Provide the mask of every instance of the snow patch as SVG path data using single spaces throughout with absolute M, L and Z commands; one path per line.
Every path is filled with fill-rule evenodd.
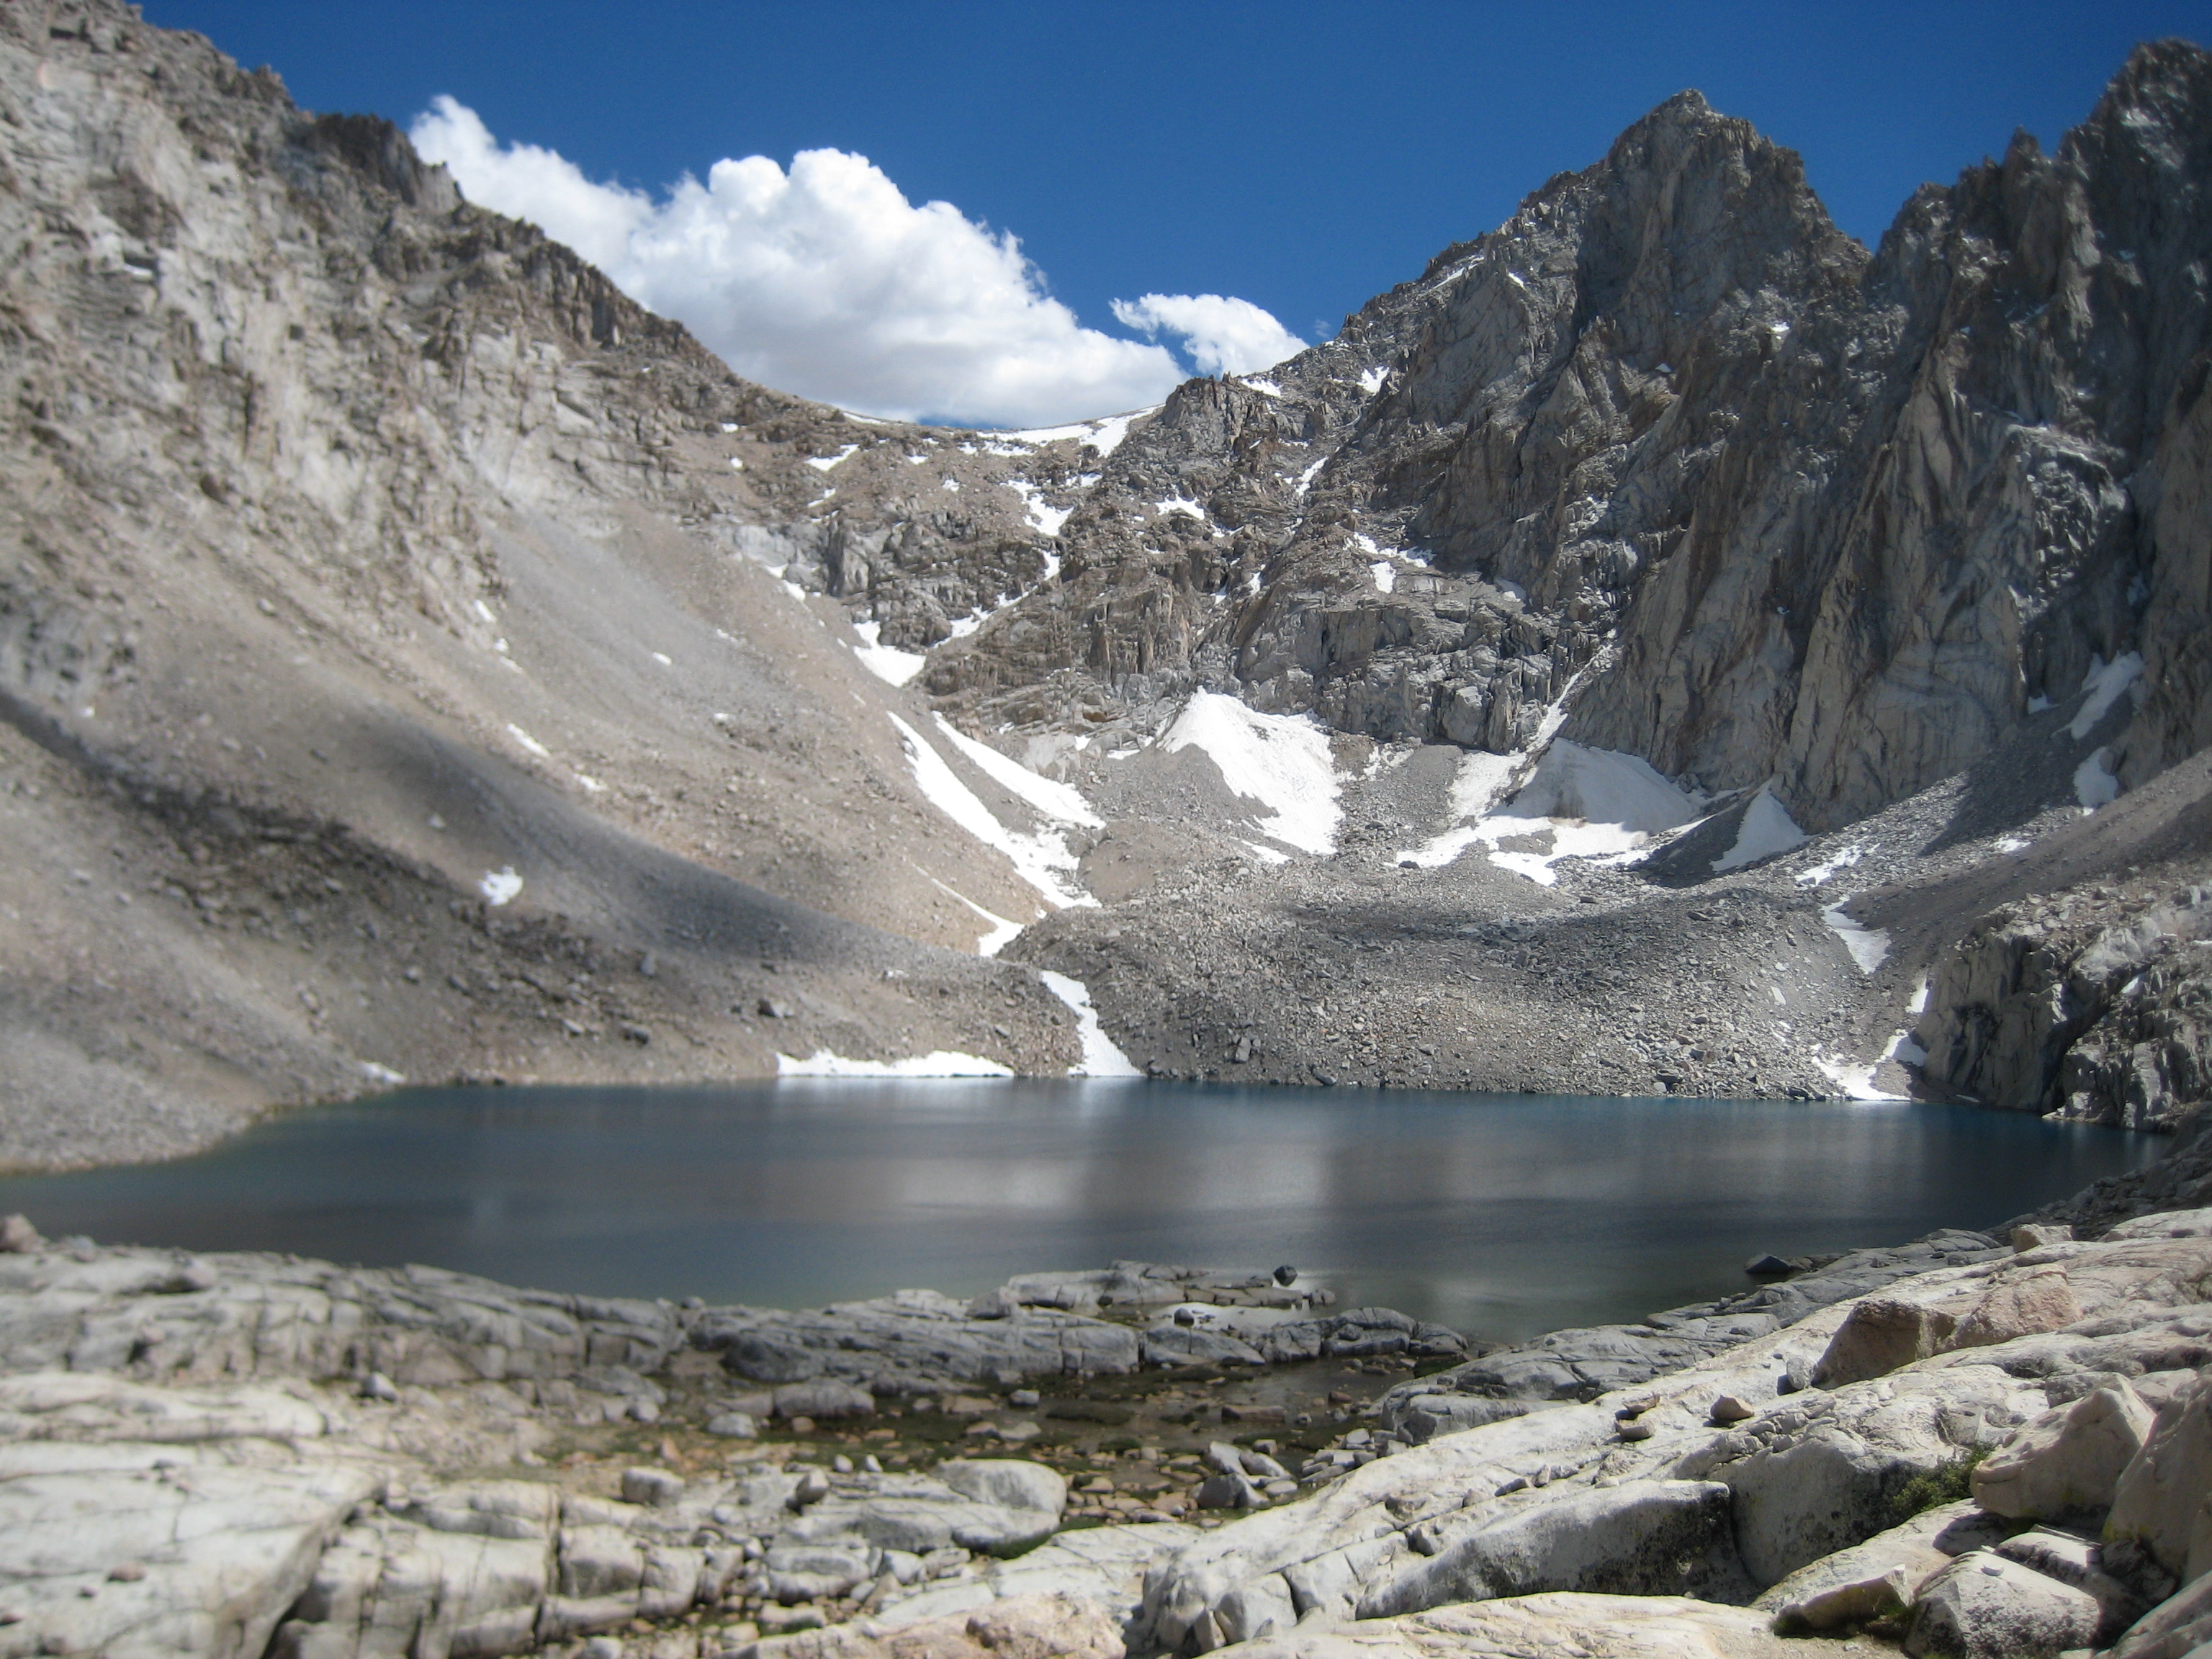
M 1494 810 L 1491 804 L 1510 786 L 1527 757 L 1472 752 L 1463 758 L 1453 787 L 1454 811 L 1476 821 L 1447 831 L 1400 858 L 1426 867 L 1440 867 L 1479 842 L 1491 846 L 1490 861 L 1546 886 L 1557 883 L 1553 864 L 1565 858 L 1620 858 L 1624 862 L 1642 853 L 1654 836 L 1698 818 L 1701 806 L 1639 757 L 1559 739 L 1550 742 L 1535 769 L 1509 805 Z M 1548 838 L 1546 849 L 1504 848 L 1503 842 Z
M 2075 742 L 2085 739 L 2122 695 L 2140 678 L 2145 664 L 2140 653 L 2126 653 L 2106 665 L 2100 657 L 2092 657 L 2092 665 L 2083 683 L 2084 702 L 2065 730 Z
M 1024 930 L 1024 925 L 997 915 L 934 877 L 930 877 L 933 884 L 968 908 L 978 916 L 992 925 L 991 929 L 979 939 L 976 948 L 978 957 L 994 957 Z
M 822 472 L 827 473 L 840 465 L 861 447 L 858 443 L 845 447 L 834 455 L 828 457 L 809 457 L 805 464 Z
M 588 793 L 596 794 L 604 793 L 606 787 L 603 782 L 590 775 L 578 772 L 572 774 L 574 781 Z
M 1059 534 L 1073 509 L 1054 507 L 1045 503 L 1038 489 L 1028 481 L 1021 479 L 1007 480 L 1006 486 L 1021 496 L 1029 523 L 1042 533 L 1051 536 Z
M 1887 929 L 1869 929 L 1858 925 L 1839 904 L 1822 911 L 1822 921 L 1840 939 L 1863 974 L 1870 975 L 1876 971 L 1889 954 L 1890 939 Z
M 1055 972 L 1041 969 L 1039 976 L 1048 989 L 1077 1015 L 1082 1058 L 1078 1066 L 1070 1068 L 1069 1076 L 1137 1078 L 1145 1075 L 1103 1031 L 1085 983 Z
M 1853 866 L 1861 860 L 1866 849 L 1854 844 L 1844 848 L 1826 861 L 1799 872 L 1795 879 L 1800 885 L 1816 886 L 1824 884 L 1841 870 Z
M 1717 875 L 1791 850 L 1808 840 L 1767 787 L 1763 785 L 1745 811 L 1735 842 L 1725 855 L 1711 862 L 1712 872 Z
M 778 1077 L 818 1077 L 906 1079 L 1009 1078 L 1015 1075 L 1009 1067 L 991 1060 L 954 1051 L 937 1051 L 888 1063 L 847 1059 L 826 1048 L 817 1048 L 810 1057 L 799 1059 L 778 1052 L 777 1063 Z
M 362 1061 L 359 1066 L 364 1075 L 373 1081 L 391 1085 L 404 1085 L 406 1081 L 405 1076 L 397 1071 L 374 1061 Z
M 1177 514 L 1186 514 L 1203 523 L 1208 522 L 1207 515 L 1203 508 L 1194 501 L 1177 496 L 1164 499 L 1154 504 L 1155 516 L 1164 517 Z
M 1158 404 L 1140 410 L 1062 426 L 992 433 L 994 442 L 1034 446 L 1059 441 L 1076 441 L 1093 447 L 1102 458 L 1110 455 L 1120 446 L 1133 422 L 1157 411 Z
M 1371 397 L 1380 392 L 1387 379 L 1387 371 L 1378 365 L 1364 371 L 1360 377 L 1358 383 L 1363 392 Z
M 1232 793 L 1261 802 L 1274 816 L 1256 825 L 1261 834 L 1316 856 L 1332 854 L 1340 816 L 1338 781 L 1327 733 L 1307 717 L 1264 714 L 1224 694 L 1201 691 L 1194 694 L 1161 740 L 1167 753 L 1197 746 L 1212 760 Z
M 507 905 L 519 895 L 524 885 L 523 878 L 510 866 L 495 872 L 488 872 L 480 879 L 477 885 L 480 893 L 491 907 L 499 908 Z
M 967 759 L 1010 793 L 1017 795 L 1045 817 L 1080 827 L 1103 828 L 1105 822 L 1092 811 L 1079 791 L 1066 784 L 1042 776 L 1004 753 L 960 732 L 940 714 L 934 716 L 937 727 Z
M 1915 1015 L 1923 1013 L 1928 1006 L 1929 997 L 1929 981 L 1924 975 L 1916 984 L 1913 991 L 1906 1004 L 1906 1012 Z
M 2110 748 L 2100 747 L 2081 763 L 2074 773 L 2073 782 L 2078 802 L 2083 808 L 2092 811 L 2116 799 L 2121 792 L 2118 781 L 2109 769 Z
M 945 760 L 921 733 L 896 714 L 887 716 L 900 734 L 918 786 L 927 798 L 957 825 L 1007 857 L 1017 872 L 1055 908 L 1092 905 L 1096 901 L 1075 890 L 1069 880 L 1079 862 L 1060 837 L 1051 834 L 1026 834 L 1008 830 L 953 772 Z
M 2039 694 L 2028 700 L 2024 711 L 2030 715 L 2039 714 L 2048 711 L 2055 706 L 2053 700 L 2047 696 Z
M 854 625 L 855 633 L 863 640 L 863 646 L 854 653 L 867 670 L 893 687 L 902 687 L 910 682 L 927 664 L 926 655 L 879 645 L 880 622 L 872 621 Z
M 550 758 L 550 751 L 518 725 L 508 723 L 506 726 L 507 733 L 526 751 L 539 758 Z
M 1279 398 L 1283 395 L 1280 386 L 1272 380 L 1260 377 L 1241 377 L 1241 384 L 1271 398 Z
M 1869 1102 L 1898 1101 L 1907 1097 L 1881 1090 L 1874 1084 L 1873 1075 L 1881 1061 L 1866 1064 L 1815 1056 L 1814 1064 L 1850 1099 Z
M 1394 591 L 1396 573 L 1394 566 L 1387 560 L 1378 560 L 1370 564 L 1369 570 L 1377 589 L 1386 595 Z
M 672 667 L 672 659 L 668 655 L 659 651 L 651 651 L 649 653 L 654 661 L 665 667 Z
M 1296 494 L 1303 498 L 1307 493 L 1314 479 L 1327 463 L 1328 457 L 1315 461 L 1298 476 L 1295 486 Z

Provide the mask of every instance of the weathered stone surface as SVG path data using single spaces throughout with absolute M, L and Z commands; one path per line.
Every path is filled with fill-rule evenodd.
M 1905 1646 L 1908 1656 L 1955 1656 L 1957 1659 L 2057 1659 L 2061 1653 L 2090 1647 L 2095 1642 L 2103 1612 L 2094 1597 L 1992 1553 L 1978 1550 L 1959 1559 L 1927 1583 L 1915 1603 Z
M 2132 1539 L 2145 1544 L 2165 1567 L 2186 1583 L 2212 1571 L 2212 1371 L 2206 1371 L 2195 1384 L 2160 1411 L 2152 1434 L 2120 1475 L 2105 1529 L 2107 1540 Z
M 1547 1502 L 1533 1503 L 1456 1537 L 1440 1529 L 1434 1554 L 1366 1592 L 1358 1605 L 1360 1618 L 1388 1617 L 1449 1603 L 1560 1590 L 1652 1595 L 1693 1594 L 1702 1600 L 1743 1600 L 1750 1589 L 1735 1551 L 1729 1488 L 1717 1483 L 1644 1480 L 1595 1490 L 1571 1490 Z
M 1957 1327 L 1954 1316 L 1913 1302 L 1888 1298 L 1871 1298 L 1855 1306 L 1814 1367 L 1811 1378 L 1815 1386 L 1834 1388 L 1880 1376 L 1944 1350 Z
M 2124 1379 L 2100 1389 L 2024 1426 L 1973 1470 L 1972 1487 L 1976 1501 L 1995 1513 L 2017 1517 L 2051 1519 L 2109 1509 L 2122 1471 L 2139 1454 L 2153 1427 L 2154 1413 Z
M 1772 1614 L 1777 1629 L 1786 1635 L 1843 1630 L 1899 1614 L 1910 1607 L 1922 1586 L 1965 1550 L 1944 1547 L 1952 1531 L 1967 1531 L 1976 1510 L 1972 1504 L 1961 1503 L 1936 1508 L 1863 1542 L 1809 1563 L 1763 1591 L 1750 1605 Z
M 2191 1659 L 2212 1642 L 2212 1573 L 2197 1578 L 2148 1613 L 2130 1629 L 2113 1652 L 2113 1659 Z
M 1553 1593 L 1437 1608 L 1393 1619 L 1300 1626 L 1239 1650 L 1239 1659 L 1502 1659 L 1559 1653 L 1598 1659 L 1797 1659 L 1802 1646 L 1770 1633 L 1763 1616 L 1738 1608 L 1671 1596 L 1635 1597 L 1573 1593 Z

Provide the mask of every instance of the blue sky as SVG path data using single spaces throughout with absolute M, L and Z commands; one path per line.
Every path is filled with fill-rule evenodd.
M 247 64 L 272 64 L 309 108 L 377 111 L 407 125 L 445 94 L 479 124 L 444 129 L 444 143 L 538 145 L 572 164 L 579 179 L 629 186 L 621 237 L 657 236 L 665 258 L 706 233 L 703 199 L 682 225 L 639 215 L 686 173 L 705 180 L 716 161 L 829 149 L 872 161 L 875 175 L 818 171 L 786 198 L 774 179 L 730 176 L 715 234 L 884 180 L 909 203 L 948 202 L 967 222 L 1019 237 L 1027 283 L 1072 310 L 1073 333 L 1039 313 L 1013 329 L 1036 361 L 1018 374 L 962 368 L 926 304 L 861 343 L 871 351 L 939 350 L 896 385 L 874 387 L 855 363 L 826 364 L 821 395 L 908 414 L 931 403 L 932 372 L 951 374 L 934 410 L 973 419 L 1105 412 L 1060 405 L 1136 386 L 1175 348 L 1180 366 L 1243 368 L 1281 339 L 1245 316 L 1141 307 L 1141 296 L 1231 296 L 1261 309 L 1303 341 L 1320 337 L 1372 294 L 1413 276 L 1437 248 L 1492 227 L 1552 173 L 1589 165 L 1644 109 L 1686 86 L 1803 154 L 1810 179 L 1844 228 L 1871 242 L 1917 183 L 1951 178 L 2026 126 L 2049 144 L 2085 114 L 2134 41 L 2170 33 L 2212 41 L 2212 3 L 1934 4 L 1277 3 L 835 3 L 602 5 L 568 0 L 397 0 L 347 7 L 237 0 L 148 0 L 149 21 L 198 29 Z M 672 315 L 700 299 L 623 240 L 597 255 Z M 724 349 L 747 372 L 813 373 L 807 349 L 754 350 L 740 329 Z M 969 246 L 943 280 L 969 289 L 1012 281 Z M 748 297 L 746 304 L 798 339 L 807 320 Z M 908 264 L 928 236 L 953 228 L 915 221 L 900 232 Z M 861 305 L 879 278 L 829 284 Z M 1074 365 L 1064 396 L 1048 385 L 1061 359 Z M 538 194 L 550 225 L 567 209 Z

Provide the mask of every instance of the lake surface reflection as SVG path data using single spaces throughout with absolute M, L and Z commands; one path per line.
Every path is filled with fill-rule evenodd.
M 918 1285 L 972 1294 L 1023 1270 L 1103 1266 L 1119 1257 L 1259 1269 L 1290 1262 L 1335 1285 L 1345 1304 L 1380 1303 L 1492 1338 L 1619 1319 L 1744 1287 L 1744 1259 L 1897 1243 L 1943 1225 L 1986 1226 L 2159 1155 L 2160 1140 L 2007 1114 L 1927 1104 L 1754 1103 L 1276 1089 L 1122 1082 L 886 1082 L 836 1079 L 681 1089 L 421 1089 L 278 1118 L 204 1156 L 164 1165 L 0 1180 L 0 1210 L 23 1210 L 46 1233 L 210 1249 L 268 1249 L 375 1265 L 421 1261 L 555 1290 L 799 1307 Z

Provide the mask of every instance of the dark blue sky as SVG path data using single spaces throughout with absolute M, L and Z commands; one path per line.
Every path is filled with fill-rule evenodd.
M 371 6 L 235 0 L 147 0 L 149 21 L 200 30 L 246 64 L 272 64 L 309 108 L 375 111 L 404 123 L 441 91 L 475 108 L 496 135 L 555 148 L 592 175 L 655 189 L 723 157 L 829 146 L 866 154 L 914 199 L 940 198 L 1020 238 L 1053 288 L 1091 325 L 1115 331 L 1107 301 L 1148 291 L 1241 295 L 1312 339 L 1375 292 L 1413 276 L 1440 246 L 1492 227 L 1553 172 L 1586 166 L 1644 109 L 1686 86 L 1803 153 L 1811 180 L 1844 228 L 1871 242 L 1913 187 L 1997 152 L 2019 125 L 2051 143 L 2084 115 L 2133 42 L 2167 33 L 2212 40 L 2212 3 L 1624 4 L 1258 3 L 1115 0 L 1115 3 L 580 3 L 579 0 L 383 0 Z

